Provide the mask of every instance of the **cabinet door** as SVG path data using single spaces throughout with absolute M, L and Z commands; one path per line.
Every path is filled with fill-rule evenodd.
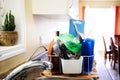
M 68 14 L 68 0 L 32 0 L 32 13 L 35 14 Z

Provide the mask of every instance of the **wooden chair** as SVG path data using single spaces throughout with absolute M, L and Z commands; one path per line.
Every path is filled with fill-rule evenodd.
M 106 63 L 106 59 L 109 58 L 109 62 L 110 60 L 112 57 L 111 58 L 112 52 L 112 50 L 111 49 L 107 50 L 106 44 L 104 36 L 103 37 L 104 48 L 105 50 L 104 55 L 105 65 Z
M 112 65 L 112 63 L 113 63 L 113 69 L 117 68 L 115 67 L 116 64 L 118 59 L 118 50 L 117 47 L 115 47 L 115 44 L 112 37 L 110 39 L 111 39 L 111 49 L 112 49 L 112 62 L 111 62 L 111 65 Z M 114 63 L 113 62 L 114 62 Z

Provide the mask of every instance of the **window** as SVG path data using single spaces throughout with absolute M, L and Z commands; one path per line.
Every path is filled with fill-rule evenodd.
M 18 43 L 16 45 L 12 46 L 0 46 L 0 61 L 1 61 L 14 56 L 22 53 L 25 52 L 26 47 L 25 44 L 26 39 L 25 36 L 26 27 L 25 22 L 25 12 L 24 8 L 25 10 L 24 4 L 24 0 L 11 0 L 13 1 L 9 0 L 3 0 L 4 2 L 4 12 L 6 12 L 10 10 L 15 14 L 16 24 L 16 30 L 18 33 Z M 1 18 L 0 21 L 1 23 Z

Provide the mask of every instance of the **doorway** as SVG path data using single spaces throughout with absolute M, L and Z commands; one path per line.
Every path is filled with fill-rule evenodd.
M 85 17 L 84 15 L 85 23 L 85 36 L 88 37 L 93 38 L 95 40 L 95 44 L 94 51 L 103 51 L 104 49 L 102 36 L 105 36 L 107 41 L 108 46 L 109 44 L 109 37 L 113 36 L 114 34 L 115 18 L 115 7 L 105 8 L 100 8 L 86 7 L 85 10 L 85 15 L 84 13 Z

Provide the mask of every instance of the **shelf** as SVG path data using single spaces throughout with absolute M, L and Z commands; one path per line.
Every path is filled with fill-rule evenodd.
M 25 48 L 26 50 L 25 45 L 21 44 L 18 45 L 12 46 L 6 47 L 8 46 L 0 46 L 0 61 L 7 59 L 14 56 L 22 53 L 25 52 Z

